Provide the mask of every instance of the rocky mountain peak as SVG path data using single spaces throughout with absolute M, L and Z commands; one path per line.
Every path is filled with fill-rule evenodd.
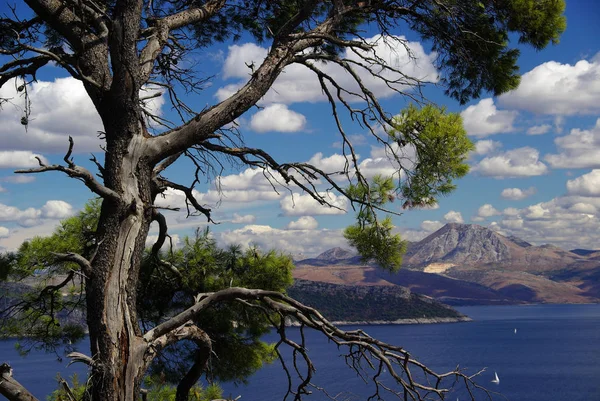
M 339 247 L 335 247 L 324 252 L 318 255 L 316 259 L 324 261 L 336 261 L 344 259 L 349 259 L 356 255 L 356 252 L 346 249 Z
M 511 258 L 510 247 L 519 245 L 483 226 L 457 223 L 449 223 L 434 233 L 410 247 L 407 260 L 408 264 L 424 264 L 434 262 L 447 262 L 461 264 L 483 264 L 500 262 Z

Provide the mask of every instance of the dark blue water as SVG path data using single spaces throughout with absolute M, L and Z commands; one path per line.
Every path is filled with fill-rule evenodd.
M 480 377 L 480 383 L 504 395 L 493 398 L 515 401 L 600 401 L 600 305 L 533 305 L 519 306 L 468 307 L 460 310 L 476 320 L 468 323 L 420 325 L 361 326 L 369 334 L 382 340 L 402 346 L 410 351 L 412 355 L 438 371 L 450 370 L 458 365 L 472 373 L 486 366 L 486 371 Z M 345 365 L 337 348 L 318 333 L 307 334 L 309 349 L 317 369 L 315 383 L 328 389 L 330 396 L 339 395 L 339 401 L 364 399 L 371 393 Z M 25 358 L 19 357 L 13 349 L 14 341 L 0 342 L 0 361 L 9 360 L 15 370 L 15 378 L 30 388 L 35 395 L 42 398 L 55 388 L 55 375 L 60 370 L 64 377 L 75 371 L 86 373 L 81 367 L 65 369 L 66 362 L 58 363 L 54 355 L 32 354 Z M 277 363 L 264 368 L 251 378 L 246 386 L 223 385 L 226 395 L 242 395 L 241 401 L 273 401 L 282 399 L 286 388 L 286 379 Z M 498 372 L 500 385 L 490 383 L 494 371 Z M 455 392 L 448 399 L 466 399 L 463 393 Z M 308 399 L 321 400 L 325 397 L 316 391 Z M 289 329 L 297 335 L 298 329 Z

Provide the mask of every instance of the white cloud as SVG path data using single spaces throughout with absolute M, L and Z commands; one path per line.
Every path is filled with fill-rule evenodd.
M 9 168 L 13 169 L 24 168 L 31 168 L 38 167 L 39 163 L 36 157 L 40 158 L 44 164 L 48 164 L 48 160 L 41 155 L 30 151 L 0 151 L 0 168 Z M 1 127 L 0 123 L 0 138 L 2 138 Z
M 493 98 L 485 98 L 475 105 L 471 105 L 461 113 L 465 129 L 470 136 L 483 137 L 494 134 L 510 132 L 514 131 L 513 123 L 518 113 L 517 111 L 497 110 Z
M 519 209 L 511 207 L 504 209 L 502 213 L 506 216 L 518 216 L 520 212 Z
M 23 174 L 15 174 L 13 175 L 1 178 L 0 181 L 1 181 L 13 184 L 25 184 L 30 183 L 35 181 L 35 176 L 30 174 L 29 175 Z
M 365 40 L 374 44 L 374 52 L 376 56 L 384 60 L 392 67 L 399 70 L 408 77 L 436 83 L 439 77 L 434 65 L 437 55 L 433 53 L 427 54 L 420 43 L 407 41 L 403 36 L 383 38 L 379 35 Z M 300 64 L 291 64 L 284 69 L 262 101 L 266 103 L 281 103 L 288 104 L 298 102 L 313 102 L 326 100 L 319 83 L 312 71 Z M 225 78 L 236 78 L 242 80 L 232 84 L 226 85 L 218 90 L 216 95 L 219 100 L 223 100 L 234 93 L 250 78 L 251 70 L 249 66 L 253 64 L 257 69 L 269 50 L 250 43 L 230 46 L 224 67 L 223 72 Z M 408 81 L 402 76 L 387 70 L 382 71 L 378 68 L 375 72 L 375 77 L 361 67 L 353 66 L 364 84 L 379 98 L 385 98 L 397 94 L 380 77 L 392 80 L 397 80 L 396 89 L 407 90 L 412 86 L 412 82 Z M 338 65 L 330 64 L 319 64 L 319 68 L 329 75 L 335 77 L 337 82 L 342 86 L 354 92 L 359 88 L 350 75 Z M 351 60 L 358 61 L 360 57 L 353 52 L 344 52 L 343 57 Z M 372 51 L 369 56 L 374 56 Z
M 527 129 L 527 132 L 526 130 L 527 135 L 540 135 L 545 134 L 551 130 L 552 126 L 549 124 L 542 124 L 544 125 L 539 125 L 533 126 Z
M 269 50 L 252 43 L 246 43 L 242 45 L 234 45 L 230 46 L 226 60 L 223 68 L 224 78 L 249 78 L 252 72 L 249 66 L 254 64 L 257 68 L 267 55 Z
M 10 230 L 8 228 L 1 226 L 0 227 L 0 238 L 8 238 L 10 234 Z
M 6 192 L 6 189 L 0 185 L 0 193 L 5 192 Z
M 27 227 L 35 225 L 38 223 L 38 220 L 41 216 L 42 212 L 38 209 L 33 208 L 29 208 L 22 210 L 16 207 L 7 205 L 0 203 L 0 221 L 7 222 L 16 222 L 23 227 Z
M 275 103 L 266 107 L 256 113 L 251 117 L 250 126 L 252 130 L 262 133 L 271 131 L 284 132 L 295 132 L 303 130 L 306 124 L 306 118 L 301 114 L 288 109 L 287 105 Z
M 464 223 L 464 220 L 461 213 L 457 211 L 450 211 L 444 215 L 444 220 L 448 223 Z
M 323 157 L 323 153 L 319 152 L 309 159 L 307 163 L 312 165 L 327 173 L 343 172 L 346 168 L 346 164 L 350 164 L 352 160 L 349 160 L 344 156 L 340 154 L 334 154 L 328 157 Z
M 498 224 L 507 235 L 514 235 L 534 244 L 540 244 L 550 243 L 566 249 L 580 248 L 597 249 L 597 234 L 600 230 L 600 221 L 598 213 L 600 209 L 600 197 L 595 197 L 568 195 L 558 197 L 546 202 L 537 203 L 521 209 L 510 208 L 503 211 L 504 218 Z
M 560 115 L 593 114 L 600 112 L 600 60 L 590 61 L 582 60 L 573 65 L 560 63 L 553 61 L 546 62 L 536 67 L 522 76 L 520 85 L 517 89 L 501 96 L 499 100 L 502 105 L 516 109 L 521 109 L 540 114 Z
M 319 204 L 313 197 L 307 194 L 300 194 L 296 193 L 286 196 L 280 202 L 280 206 L 286 216 L 299 216 L 330 215 L 345 214 L 347 208 L 348 202 L 347 198 L 342 195 L 336 195 L 330 192 L 323 192 L 319 194 L 325 198 L 328 202 L 336 207 L 331 207 Z
M 510 150 L 492 157 L 486 157 L 473 167 L 472 170 L 477 172 L 484 176 L 488 176 L 496 178 L 521 177 L 525 177 L 542 175 L 547 172 L 547 166 L 539 160 L 539 151 L 530 147 L 521 148 Z
M 475 143 L 475 150 L 472 152 L 477 155 L 485 155 L 493 152 L 497 150 L 502 147 L 502 143 L 498 141 L 488 140 L 480 140 Z
M 439 229 L 444 226 L 444 223 L 438 221 L 424 220 L 420 225 L 421 229 L 427 232 L 433 232 L 438 230 Z
M 310 216 L 301 216 L 298 220 L 290 222 L 286 227 L 289 230 L 314 230 L 318 228 L 318 222 L 314 217 Z
M 20 245 L 25 241 L 37 236 L 43 236 L 50 235 L 56 228 L 58 221 L 49 219 L 47 220 L 35 220 L 39 225 L 31 226 L 12 227 L 10 230 L 9 236 L 5 238 L 0 238 L 0 247 L 10 251 L 17 250 Z M 0 217 L 2 214 L 2 210 L 4 205 L 0 205 Z
M 250 189 L 246 190 L 221 190 L 223 191 L 210 190 L 205 193 L 200 193 L 197 198 L 200 201 L 216 207 L 221 201 L 225 202 L 239 203 L 244 202 L 244 203 L 256 201 L 270 201 L 280 199 L 282 194 L 278 193 L 273 190 L 259 190 Z
M 73 214 L 73 209 L 71 205 L 66 202 L 58 200 L 49 200 L 39 209 L 31 207 L 23 210 L 16 207 L 7 205 L 0 203 L 0 221 L 7 222 L 14 222 L 23 227 L 30 227 L 38 225 L 42 223 L 41 219 L 56 220 L 62 219 Z
M 48 200 L 45 204 L 41 209 L 41 213 L 43 218 L 54 219 L 63 219 L 72 215 L 73 215 L 73 207 L 69 203 L 59 200 Z
M 342 234 L 342 230 L 330 230 L 328 229 L 316 230 L 307 229 L 299 230 L 277 229 L 269 226 L 261 225 L 248 225 L 241 228 L 214 234 L 221 244 L 239 244 L 246 248 L 255 245 L 264 250 L 275 249 L 290 254 L 303 254 L 308 257 L 317 255 L 320 253 L 333 247 L 348 247 L 347 242 Z
M 485 218 L 500 215 L 501 213 L 490 204 L 483 204 L 478 210 L 477 216 L 480 217 Z
M 239 215 L 238 213 L 234 213 L 231 222 L 237 224 L 251 224 L 255 222 L 257 218 L 253 215 Z
M 83 153 L 101 151 L 100 146 L 104 141 L 99 138 L 98 131 L 105 131 L 101 120 L 91 100 L 87 94 L 81 82 L 70 77 L 45 81 L 39 80 L 30 84 L 28 88 L 28 95 L 31 102 L 31 113 L 29 117 L 27 131 L 21 123 L 21 119 L 24 115 L 24 102 L 23 93 L 17 91 L 14 79 L 10 81 L 0 88 L 0 97 L 12 99 L 10 103 L 2 105 L 4 110 L 0 114 L 0 142 L 4 150 L 28 150 L 34 152 L 59 152 L 64 154 L 68 147 L 68 136 L 74 137 L 74 153 Z M 145 108 L 160 116 L 164 100 L 163 96 L 150 99 L 146 102 Z M 151 88 L 147 88 L 141 94 L 142 98 L 158 90 Z
M 521 200 L 533 195 L 536 191 L 535 187 L 531 187 L 527 189 L 513 188 L 506 188 L 501 192 L 501 196 L 506 199 L 513 200 Z
M 600 168 L 600 117 L 596 122 L 594 127 L 588 130 L 572 129 L 568 135 L 556 138 L 554 142 L 559 150 L 559 154 L 549 154 L 545 156 L 545 160 L 554 168 Z
M 600 169 L 595 169 L 590 172 L 572 180 L 568 180 L 566 186 L 567 186 L 568 194 L 573 195 L 587 196 L 596 197 L 600 196 Z
M 23 102 L 22 93 L 17 92 L 13 81 L 6 84 L 0 89 L 0 98 L 12 98 L 12 104 L 4 105 L 4 109 L 0 116 L 0 142 L 5 150 L 25 150 L 51 152 L 65 152 L 68 146 L 68 135 L 72 136 L 75 144 L 74 152 L 100 151 L 99 145 L 103 142 L 97 137 L 97 132 L 104 130 L 99 116 L 96 111 L 81 82 L 72 78 L 57 78 L 51 82 L 40 80 L 29 85 L 28 92 L 32 106 L 27 132 L 21 124 L 21 118 L 23 114 Z

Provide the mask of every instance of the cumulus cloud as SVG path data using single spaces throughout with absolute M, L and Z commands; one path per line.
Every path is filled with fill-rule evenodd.
M 461 213 L 457 211 L 450 211 L 444 215 L 444 220 L 448 223 L 464 223 L 464 220 Z
M 493 152 L 497 150 L 502 147 L 502 143 L 498 141 L 488 140 L 480 140 L 475 143 L 475 150 L 472 152 L 477 155 L 485 155 Z
M 306 118 L 301 114 L 291 110 L 284 104 L 277 103 L 267 106 L 253 115 L 250 122 L 250 128 L 255 131 L 262 133 L 271 131 L 284 132 L 295 132 L 303 130 L 306 124 Z
M 248 225 L 238 229 L 216 233 L 215 236 L 221 244 L 239 244 L 246 248 L 253 246 L 257 246 L 264 250 L 275 249 L 290 254 L 303 254 L 308 257 L 317 255 L 333 247 L 348 247 L 347 242 L 342 234 L 342 230 L 316 229 L 303 229 L 299 230 L 279 229 L 264 225 Z
M 42 217 L 50 219 L 63 219 L 72 215 L 73 215 L 73 207 L 69 203 L 59 200 L 51 200 L 46 202 L 44 206 L 41 209 L 41 213 Z
M 75 145 L 74 152 L 81 152 L 98 151 L 101 141 L 97 135 L 97 131 L 103 131 L 103 125 L 81 82 L 71 78 L 58 78 L 51 82 L 40 80 L 29 85 L 28 93 L 32 106 L 27 132 L 21 124 L 21 118 L 23 114 L 23 102 L 22 93 L 17 92 L 13 81 L 0 88 L 0 98 L 12 98 L 12 104 L 4 105 L 5 110 L 0 115 L 0 140 L 4 149 L 11 150 L 25 150 L 51 152 L 64 152 L 68 145 L 67 139 L 69 135 L 73 137 Z
M 0 227 L 0 238 L 8 238 L 10 234 L 10 230 L 8 228 L 1 226 Z
M 501 196 L 506 199 L 513 200 L 521 200 L 533 195 L 536 191 L 535 187 L 531 187 L 527 189 L 513 188 L 506 188 L 501 192 Z
M 22 210 L 16 207 L 7 205 L 0 203 L 0 221 L 7 222 L 16 222 L 20 225 L 24 227 L 28 227 L 37 224 L 38 220 L 41 216 L 41 210 L 33 208 L 29 208 Z
M 600 208 L 600 197 L 594 197 L 574 195 L 567 195 L 555 198 L 547 202 L 542 202 L 519 209 L 511 208 L 503 210 L 503 217 L 498 223 L 498 227 L 503 230 L 506 235 L 514 235 L 537 245 L 549 243 L 559 246 L 565 249 L 582 248 L 597 249 L 597 234 L 600 229 L 600 220 L 597 215 Z
M 568 194 L 573 195 L 587 196 L 596 197 L 600 196 L 600 169 L 595 169 L 590 172 L 572 180 L 568 180 L 566 186 L 567 186 Z
M 102 122 L 81 82 L 70 77 L 45 81 L 39 80 L 28 85 L 28 95 L 32 105 L 26 132 L 20 120 L 24 115 L 24 98 L 22 92 L 17 91 L 18 85 L 14 83 L 20 81 L 11 80 L 0 89 L 0 98 L 11 99 L 10 103 L 2 105 L 4 109 L 0 116 L 0 142 L 4 150 L 28 150 L 34 152 L 65 152 L 68 146 L 68 136 L 73 137 L 75 145 L 73 149 L 75 153 L 100 151 L 100 146 L 104 143 L 98 136 L 98 131 L 104 131 Z M 144 107 L 158 116 L 165 99 L 161 96 L 148 98 Z M 145 88 L 141 93 L 142 98 L 157 92 L 156 88 Z
M 40 158 L 43 163 L 47 164 L 48 162 L 46 158 L 39 154 L 28 151 L 0 151 L 0 168 L 9 168 L 13 169 L 20 168 L 29 168 L 38 167 L 39 163 L 36 157 Z M 2 138 L 1 127 L 0 123 L 0 138 Z
M 600 168 L 600 117 L 596 122 L 594 127 L 588 130 L 584 130 L 577 128 L 571 130 L 569 134 L 555 139 L 555 143 L 559 151 L 558 154 L 547 154 L 544 159 L 554 168 Z
M 552 129 L 552 125 L 548 124 L 542 124 L 544 125 L 539 125 L 533 126 L 527 129 L 527 132 L 526 130 L 527 135 L 540 135 L 545 134 L 551 130 Z
M 515 90 L 501 96 L 499 101 L 502 105 L 516 109 L 520 109 L 540 114 L 559 115 L 594 114 L 600 112 L 600 60 L 596 57 L 593 61 L 581 60 L 574 65 L 564 64 L 554 61 L 546 62 L 523 74 L 519 87 Z
M 239 215 L 238 213 L 234 213 L 231 222 L 237 224 L 250 224 L 255 222 L 257 218 L 253 215 Z
M 312 165 L 327 173 L 333 173 L 340 172 L 344 171 L 346 164 L 352 162 L 347 157 L 337 153 L 327 157 L 324 157 L 323 152 L 318 152 L 306 162 Z
M 384 37 L 377 35 L 366 40 L 374 45 L 373 52 L 390 66 L 401 71 L 406 76 L 429 82 L 437 82 L 439 78 L 434 62 L 437 55 L 433 53 L 427 54 L 420 43 L 407 41 L 405 37 Z M 266 103 L 281 103 L 288 104 L 298 102 L 313 102 L 326 100 L 321 88 L 312 71 L 298 63 L 286 67 L 262 101 Z M 224 78 L 240 79 L 237 83 L 229 84 L 219 89 L 216 94 L 218 100 L 223 100 L 237 91 L 250 77 L 251 70 L 248 66 L 254 64 L 257 68 L 268 54 L 268 49 L 251 43 L 230 46 L 223 70 Z M 377 76 L 368 73 L 366 69 L 359 67 L 355 67 L 362 81 L 377 97 L 383 98 L 389 97 L 397 93 L 378 77 L 399 81 L 395 89 L 408 90 L 412 85 L 412 81 L 404 78 L 400 75 L 387 70 L 378 72 Z M 347 72 L 339 66 L 330 63 L 318 66 L 328 75 L 333 76 L 340 85 L 352 91 L 358 90 L 358 86 Z M 359 56 L 352 52 L 347 51 L 342 56 L 350 60 L 359 61 Z M 372 53 L 368 55 L 373 57 Z
M 439 229 L 444 226 L 444 223 L 438 221 L 424 220 L 420 225 L 421 229 L 427 232 L 433 232 L 438 230 Z
M 332 215 L 345 214 L 348 204 L 347 198 L 342 195 L 336 195 L 330 192 L 323 192 L 319 194 L 326 199 L 326 201 L 336 207 L 331 207 L 319 204 L 313 197 L 307 194 L 301 194 L 295 193 L 292 195 L 285 196 L 280 202 L 280 206 L 284 214 L 288 216 L 297 216 Z
M 514 131 L 513 123 L 518 113 L 517 111 L 499 110 L 495 107 L 493 98 L 485 98 L 475 105 L 471 105 L 461 113 L 465 129 L 470 136 L 483 137 L 494 134 L 511 132 Z
M 490 204 L 483 204 L 478 210 L 477 216 L 479 217 L 486 218 L 494 216 L 501 215 L 501 213 L 495 208 Z
M 289 230 L 314 230 L 318 228 L 318 222 L 314 217 L 310 216 L 301 216 L 298 220 L 290 222 L 286 227 Z
M 483 158 L 479 163 L 472 167 L 472 171 L 475 171 L 484 176 L 488 176 L 496 178 L 523 177 L 536 176 L 545 174 L 548 170 L 546 165 L 539 160 L 539 151 L 530 147 L 523 147 L 504 152 L 495 156 Z
M 0 222 L 14 222 L 23 227 L 31 227 L 41 224 L 41 220 L 45 219 L 50 220 L 56 220 L 65 218 L 73 214 L 73 209 L 71 205 L 66 202 L 58 200 L 49 200 L 39 209 L 31 207 L 26 209 L 20 209 L 17 207 L 7 205 L 0 203 Z

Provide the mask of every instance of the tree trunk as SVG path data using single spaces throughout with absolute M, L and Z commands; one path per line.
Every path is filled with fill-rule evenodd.
M 133 135 L 119 135 L 115 141 L 106 140 L 109 151 L 106 155 L 107 174 L 104 183 L 120 195 L 121 201 L 104 200 L 98 230 L 99 247 L 92 264 L 92 275 L 86 280 L 87 304 L 87 314 L 93 363 L 91 380 L 92 386 L 91 396 L 94 401 L 137 401 L 142 379 L 147 365 L 144 358 L 148 347 L 141 337 L 136 308 L 136 293 L 141 259 L 152 216 L 151 201 L 151 168 L 145 161 L 145 138 L 139 131 Z M 143 129 L 138 121 L 133 121 L 127 128 Z

